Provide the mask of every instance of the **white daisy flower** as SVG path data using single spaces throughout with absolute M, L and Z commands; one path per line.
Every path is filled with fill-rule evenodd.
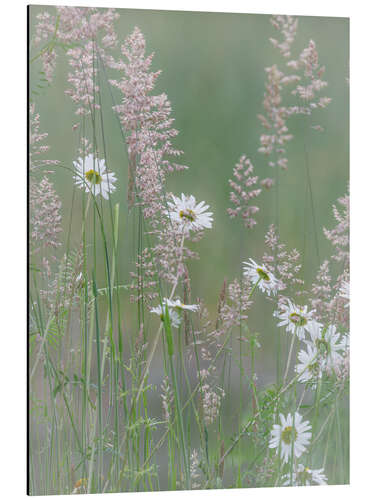
M 287 331 L 297 335 L 299 339 L 305 339 L 305 331 L 310 323 L 313 321 L 313 311 L 308 311 L 306 306 L 302 307 L 292 303 L 288 298 L 287 300 L 287 304 L 280 304 L 281 311 L 275 311 L 273 315 L 281 320 L 277 326 L 285 326 Z
M 197 204 L 194 195 L 187 196 L 182 193 L 181 198 L 172 195 L 173 201 L 167 202 L 169 209 L 165 211 L 165 214 L 169 216 L 173 222 L 175 222 L 182 232 L 188 233 L 191 230 L 196 231 L 212 227 L 212 212 L 205 211 L 210 207 L 203 201 Z
M 80 158 L 76 161 L 72 161 L 76 171 L 76 175 L 74 176 L 75 184 L 81 188 L 84 188 L 87 193 L 91 192 L 95 196 L 101 194 L 105 199 L 109 199 L 109 193 L 114 192 L 116 188 L 114 184 L 117 180 L 115 174 L 108 172 L 105 164 L 105 160 L 103 159 L 94 158 L 93 154 L 89 154 L 84 159 Z
M 190 305 L 189 305 L 182 303 L 180 299 L 178 298 L 175 300 L 171 300 L 167 298 L 163 300 L 163 303 L 166 303 L 168 306 L 168 308 L 172 308 L 178 310 L 176 311 L 181 311 L 185 310 L 193 312 L 197 312 L 199 310 L 199 306 L 194 304 Z
M 341 353 L 344 347 L 340 334 L 336 330 L 336 325 L 330 325 L 326 328 L 323 328 L 320 324 L 315 321 L 309 322 L 309 324 L 307 329 L 310 335 L 311 341 L 305 341 L 306 343 L 314 346 L 318 351 L 323 361 L 324 368 L 330 371 L 334 369 L 336 365 L 341 364 L 343 357 Z
M 181 322 L 181 318 L 178 312 L 177 312 L 173 309 L 169 309 L 169 306 L 168 308 L 168 312 L 171 326 L 174 327 L 178 328 Z M 150 312 L 153 313 L 157 314 L 162 322 L 164 322 L 165 316 L 165 304 L 163 304 L 163 306 L 159 305 L 156 307 L 151 309 Z
M 269 297 L 271 293 L 276 294 L 280 287 L 280 283 L 272 273 L 263 265 L 258 265 L 254 260 L 250 258 L 248 262 L 244 262 L 244 276 L 249 277 L 254 286 L 260 278 L 258 285 L 259 289 L 263 292 L 266 292 Z
M 327 485 L 327 478 L 324 473 L 324 469 L 311 469 L 306 467 L 302 464 L 298 464 L 296 468 L 295 466 L 292 475 L 292 481 L 289 480 L 291 479 L 290 474 L 283 475 L 282 481 L 284 479 L 283 486 L 300 486 L 323 485 Z
M 271 438 L 269 444 L 269 448 L 280 448 L 281 458 L 285 463 L 288 462 L 289 458 L 292 454 L 292 446 L 294 457 L 300 457 L 305 450 L 307 445 L 309 445 L 311 437 L 311 432 L 307 432 L 312 428 L 308 421 L 302 422 L 302 416 L 296 411 L 293 417 L 289 412 L 286 419 L 283 414 L 279 414 L 281 425 L 274 424 L 271 433 Z
M 348 302 L 346 303 L 344 307 L 349 307 L 350 303 L 350 283 L 346 281 L 343 281 L 341 286 L 339 296 L 342 298 L 346 299 Z
M 301 383 L 305 383 L 311 380 L 316 380 L 322 377 L 322 372 L 318 350 L 315 346 L 309 344 L 305 347 L 307 347 L 307 351 L 301 350 L 298 354 L 298 358 L 299 362 L 295 368 L 296 373 L 300 375 L 298 379 Z

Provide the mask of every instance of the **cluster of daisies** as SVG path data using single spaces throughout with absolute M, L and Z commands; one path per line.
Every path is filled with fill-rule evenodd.
M 336 329 L 335 325 L 324 326 L 314 319 L 314 311 L 308 311 L 307 306 L 300 306 L 294 303 L 289 298 L 284 303 L 280 303 L 279 310 L 274 312 L 274 316 L 279 320 L 277 327 L 285 327 L 285 330 L 303 342 L 304 347 L 298 354 L 298 363 L 295 368 L 296 373 L 300 374 L 299 381 L 303 383 L 310 381 L 314 384 L 322 376 L 323 372 L 330 373 L 339 369 L 349 348 L 349 335 L 345 333 L 341 335 Z M 268 295 L 275 294 L 283 287 L 281 283 L 265 265 L 258 265 L 252 258 L 248 262 L 244 262 L 244 276 L 248 278 L 252 284 Z M 344 283 L 340 292 L 340 296 L 349 300 L 349 283 Z
M 287 299 L 285 303 L 281 303 L 278 310 L 274 312 L 274 316 L 279 320 L 277 327 L 284 327 L 286 331 L 298 338 L 303 343 L 303 347 L 297 354 L 298 362 L 295 367 L 295 371 L 298 376 L 298 381 L 302 383 L 308 383 L 314 386 L 324 373 L 330 374 L 339 369 L 349 348 L 349 334 L 340 334 L 337 330 L 335 325 L 324 326 L 314 319 L 314 311 L 309 311 L 307 306 L 300 306 Z M 283 414 L 279 415 L 280 424 L 274 424 L 269 443 L 269 448 L 278 450 L 281 459 L 285 464 L 292 460 L 293 465 L 290 474 L 283 476 L 283 485 L 323 485 L 328 482 L 323 469 L 312 469 L 295 461 L 306 451 L 311 439 L 311 424 L 307 421 L 303 421 L 303 417 L 296 411 L 294 414 L 289 413 L 285 419 Z M 278 279 L 263 265 L 259 265 L 251 258 L 248 262 L 244 262 L 244 276 L 248 278 L 252 284 L 268 295 L 276 294 L 282 287 Z M 340 296 L 349 301 L 349 283 L 344 283 L 340 291 Z
M 304 345 L 297 355 L 299 363 L 295 367 L 295 371 L 299 376 L 298 380 L 303 383 L 310 382 L 315 385 L 318 379 L 321 378 L 324 372 L 330 374 L 335 371 L 339 371 L 340 367 L 349 348 L 349 336 L 346 332 L 342 335 L 337 331 L 336 326 L 332 324 L 324 326 L 313 318 L 314 311 L 308 311 L 306 306 L 300 307 L 288 300 L 287 303 L 280 306 L 280 310 L 275 312 L 274 316 L 280 320 L 278 324 L 279 327 L 285 327 L 286 330 L 300 339 Z

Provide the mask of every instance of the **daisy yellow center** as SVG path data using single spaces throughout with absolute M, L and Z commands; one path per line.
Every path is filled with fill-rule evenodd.
M 270 278 L 268 274 L 261 268 L 257 268 L 256 270 L 260 278 L 266 281 L 270 281 Z
M 102 178 L 98 172 L 92 169 L 88 171 L 85 174 L 86 179 L 92 184 L 99 184 L 102 182 Z
M 310 469 L 307 467 L 305 467 L 302 471 L 298 472 L 297 476 L 298 478 L 298 482 L 302 484 L 306 484 L 306 482 L 310 480 L 312 475 Z
M 282 432 L 281 437 L 281 438 L 284 443 L 289 445 L 293 440 L 294 442 L 297 437 L 297 433 L 295 429 L 291 426 L 286 426 Z
M 304 326 L 307 324 L 307 321 L 305 317 L 295 312 L 294 312 L 290 314 L 289 318 L 292 323 L 299 327 Z
M 190 209 L 185 209 L 187 210 L 180 210 L 179 215 L 181 219 L 185 219 L 193 223 L 196 218 L 196 216 L 194 212 Z

